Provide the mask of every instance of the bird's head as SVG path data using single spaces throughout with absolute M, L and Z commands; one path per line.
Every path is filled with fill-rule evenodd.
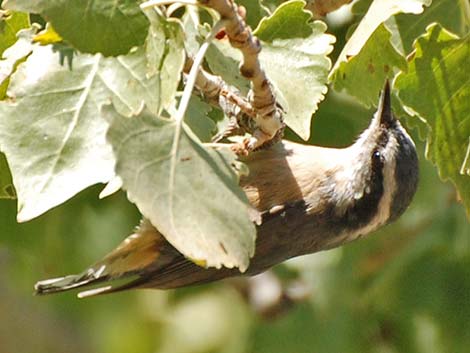
M 392 113 L 390 87 L 387 81 L 381 95 L 377 111 L 368 128 L 364 131 L 353 145 L 348 148 L 345 157 L 349 161 L 342 161 L 343 169 L 346 175 L 343 180 L 348 180 L 338 202 L 342 207 L 343 212 L 352 220 L 356 220 L 361 229 L 357 232 L 360 236 L 396 219 L 403 213 L 410 203 L 417 188 L 418 176 L 418 160 L 414 142 L 400 123 Z

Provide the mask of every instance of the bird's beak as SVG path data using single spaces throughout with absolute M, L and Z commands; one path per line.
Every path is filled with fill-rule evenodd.
M 380 124 L 387 127 L 391 125 L 391 124 L 395 122 L 395 118 L 392 113 L 391 102 L 390 87 L 389 80 L 387 79 L 384 86 L 380 99 L 378 107 L 377 116 L 378 114 Z

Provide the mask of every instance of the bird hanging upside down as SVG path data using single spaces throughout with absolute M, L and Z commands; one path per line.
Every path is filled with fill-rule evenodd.
M 242 161 L 248 165 L 250 173 L 239 181 L 250 202 L 262 214 L 262 221 L 257 227 L 256 251 L 244 275 L 255 275 L 287 259 L 336 247 L 359 238 L 396 219 L 406 210 L 416 190 L 418 179 L 418 162 L 414 143 L 405 130 L 392 114 L 388 81 L 381 96 L 378 109 L 370 125 L 352 146 L 341 149 L 304 145 L 283 141 L 267 149 L 252 153 Z M 80 274 L 37 282 L 35 288 L 37 294 L 47 294 L 110 281 L 109 285 L 79 293 L 79 297 L 83 297 L 135 288 L 153 288 L 166 289 L 210 282 L 228 277 L 242 275 L 238 269 L 227 269 L 203 268 L 192 262 L 179 253 L 149 221 L 143 220 L 137 230 L 102 260 Z M 124 284 L 112 285 L 112 281 L 119 279 L 127 280 Z

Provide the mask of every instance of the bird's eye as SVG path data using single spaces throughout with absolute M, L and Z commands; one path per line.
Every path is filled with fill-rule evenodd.
M 377 150 L 375 150 L 372 154 L 372 162 L 377 165 L 377 164 L 381 164 L 383 162 L 383 158 L 381 153 Z

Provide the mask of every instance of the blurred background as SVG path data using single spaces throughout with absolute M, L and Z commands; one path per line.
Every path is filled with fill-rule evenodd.
M 141 290 L 88 299 L 78 300 L 73 292 L 45 297 L 32 296 L 34 283 L 39 280 L 81 271 L 111 250 L 132 231 L 141 216 L 122 192 L 98 201 L 102 185 L 88 189 L 64 204 L 33 221 L 23 224 L 16 224 L 16 200 L 0 200 L 0 353 L 311 353 L 457 353 L 470 352 L 470 225 L 451 185 L 440 181 L 435 168 L 424 159 L 424 145 L 420 142 L 416 131 L 410 131 L 416 141 L 421 161 L 421 178 L 418 192 L 411 206 L 399 221 L 364 239 L 337 249 L 295 259 L 277 267 L 273 271 L 250 280 L 231 280 L 203 286 L 171 291 Z M 311 143 L 327 146 L 347 146 L 368 124 L 373 112 L 330 90 L 314 117 Z M 340 17 L 330 16 L 329 31 L 339 39 L 332 60 L 344 44 L 345 32 L 352 20 L 347 14 Z

